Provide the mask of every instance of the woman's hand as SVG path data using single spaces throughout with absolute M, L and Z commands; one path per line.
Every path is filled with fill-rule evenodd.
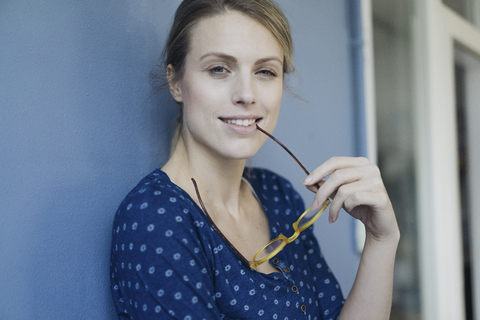
M 378 241 L 398 238 L 399 232 L 393 208 L 383 183 L 378 167 L 365 158 L 341 157 L 335 157 L 328 160 L 313 171 L 308 177 L 303 180 L 303 184 L 310 190 L 316 194 L 312 209 L 318 209 L 327 198 L 333 199 L 330 209 L 329 216 L 330 223 L 335 222 L 342 207 L 353 217 L 362 221 L 366 227 L 367 235 Z M 321 185 L 319 189 L 315 186 L 315 182 Z
M 329 196 L 333 200 L 330 209 L 330 222 L 334 222 L 338 217 L 339 212 L 342 207 L 352 216 L 362 221 L 366 227 L 367 237 L 355 280 L 340 314 L 340 319 L 388 319 L 390 314 L 393 288 L 393 275 L 395 256 L 400 234 L 391 203 L 384 186 L 378 167 L 372 164 L 365 158 L 336 157 L 328 160 L 312 172 L 303 182 L 308 189 L 316 193 L 313 207 L 318 208 Z M 321 188 L 315 187 L 316 182 Z

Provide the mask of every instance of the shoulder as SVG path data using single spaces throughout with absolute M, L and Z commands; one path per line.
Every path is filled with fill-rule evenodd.
M 264 209 L 267 213 L 272 211 L 278 214 L 281 213 L 285 213 L 288 217 L 292 211 L 295 216 L 299 216 L 304 210 L 304 204 L 302 199 L 298 193 L 287 179 L 280 175 L 267 169 L 259 168 L 246 168 L 244 176 L 250 183 L 258 198 L 262 203 Z
M 127 195 L 120 205 L 115 216 L 114 225 L 115 230 L 125 229 L 148 231 L 152 231 L 152 228 L 158 229 L 173 228 L 178 225 L 181 229 L 179 222 L 184 222 L 180 225 L 185 226 L 185 224 L 194 225 L 199 219 L 197 206 L 187 193 L 171 181 L 165 173 L 157 169 L 141 180 Z
M 149 202 L 158 204 L 161 203 L 167 206 L 189 205 L 193 205 L 193 202 L 185 191 L 173 183 L 163 171 L 157 169 L 144 178 L 130 191 L 121 204 L 119 209 L 127 209 L 125 210 L 138 209 L 143 210 L 149 206 Z
M 163 171 L 157 169 L 148 175 L 139 182 L 136 187 L 132 189 L 121 203 L 119 210 L 124 211 L 137 210 L 144 210 L 156 205 L 157 213 L 162 214 L 162 211 L 168 208 L 172 208 L 189 207 L 194 206 L 194 203 L 187 193 L 182 189 L 173 183 Z
M 119 207 L 115 216 L 113 228 L 110 262 L 112 292 L 118 310 L 127 309 L 130 315 L 142 310 L 141 319 L 147 316 L 146 310 L 163 311 L 174 310 L 178 314 L 183 312 L 190 313 L 199 297 L 206 297 L 204 310 L 196 308 L 199 313 L 214 313 L 205 317 L 209 319 L 217 319 L 216 310 L 210 307 L 214 304 L 208 301 L 213 291 L 212 282 L 213 276 L 212 272 L 213 248 L 210 229 L 198 207 L 185 191 L 173 184 L 164 172 L 156 170 L 143 179 L 125 198 Z M 137 308 L 137 302 L 143 304 L 143 309 Z
M 167 175 L 160 170 L 156 170 L 143 179 L 126 197 L 119 207 L 114 218 L 112 240 L 112 258 L 113 263 L 138 261 L 142 265 L 157 261 L 160 265 L 167 257 L 194 256 L 202 256 L 203 265 L 208 265 L 208 258 L 206 253 L 200 250 L 204 244 L 208 245 L 211 239 L 209 231 L 210 227 L 205 218 L 203 213 L 186 192 L 171 182 Z
M 274 186 L 281 187 L 285 189 L 293 189 L 291 183 L 287 179 L 280 175 L 274 172 L 267 169 L 261 168 L 257 168 L 254 167 L 250 168 L 245 169 L 244 177 L 253 185 L 263 185 L 274 188 Z

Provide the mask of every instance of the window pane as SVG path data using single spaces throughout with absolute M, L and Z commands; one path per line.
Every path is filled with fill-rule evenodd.
M 384 0 L 373 0 L 373 11 L 375 71 L 378 153 L 378 163 L 388 191 L 395 209 L 401 233 L 401 240 L 399 244 L 395 266 L 393 301 L 391 319 L 403 319 L 416 320 L 421 319 L 420 282 L 419 275 L 417 217 L 416 204 L 415 162 L 414 123 L 413 68 L 411 24 L 412 2 L 408 1 Z
M 480 319 L 479 303 L 480 299 L 480 258 L 479 254 L 480 242 L 477 236 L 480 231 L 480 220 L 478 216 L 478 206 L 480 202 L 478 196 L 480 189 L 480 147 L 478 143 L 480 114 L 478 107 L 480 103 L 480 94 L 478 90 L 480 86 L 480 60 L 460 49 L 455 49 L 455 69 L 457 124 L 458 136 L 459 176 L 461 203 L 464 269 L 464 283 L 466 315 L 468 319 Z
M 443 0 L 443 3 L 449 7 L 463 17 L 478 27 L 480 26 L 480 0 Z

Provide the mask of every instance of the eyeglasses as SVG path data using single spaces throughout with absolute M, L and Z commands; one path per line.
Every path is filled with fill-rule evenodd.
M 252 261 L 250 261 L 243 256 L 223 234 L 218 227 L 217 227 L 208 213 L 202 200 L 195 180 L 192 177 L 192 181 L 200 204 L 204 212 L 212 225 L 218 233 L 233 250 L 237 254 L 253 269 L 258 266 L 269 260 L 279 253 L 287 244 L 296 240 L 300 233 L 312 225 L 323 213 L 330 204 L 330 200 L 328 199 L 324 202 L 319 210 L 312 211 L 310 207 L 306 209 L 296 222 L 292 224 L 294 230 L 294 234 L 288 238 L 282 234 L 269 242 L 255 253 Z M 286 150 L 299 165 L 308 176 L 309 172 L 293 154 L 290 150 L 274 137 L 256 124 L 258 130 L 269 137 Z M 315 184 L 317 188 L 321 187 L 317 184 Z

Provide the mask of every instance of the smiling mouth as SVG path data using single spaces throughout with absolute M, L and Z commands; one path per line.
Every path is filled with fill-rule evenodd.
M 251 125 L 260 120 L 261 120 L 261 118 L 255 119 L 230 119 L 220 118 L 222 121 L 227 123 L 245 127 L 247 127 Z

